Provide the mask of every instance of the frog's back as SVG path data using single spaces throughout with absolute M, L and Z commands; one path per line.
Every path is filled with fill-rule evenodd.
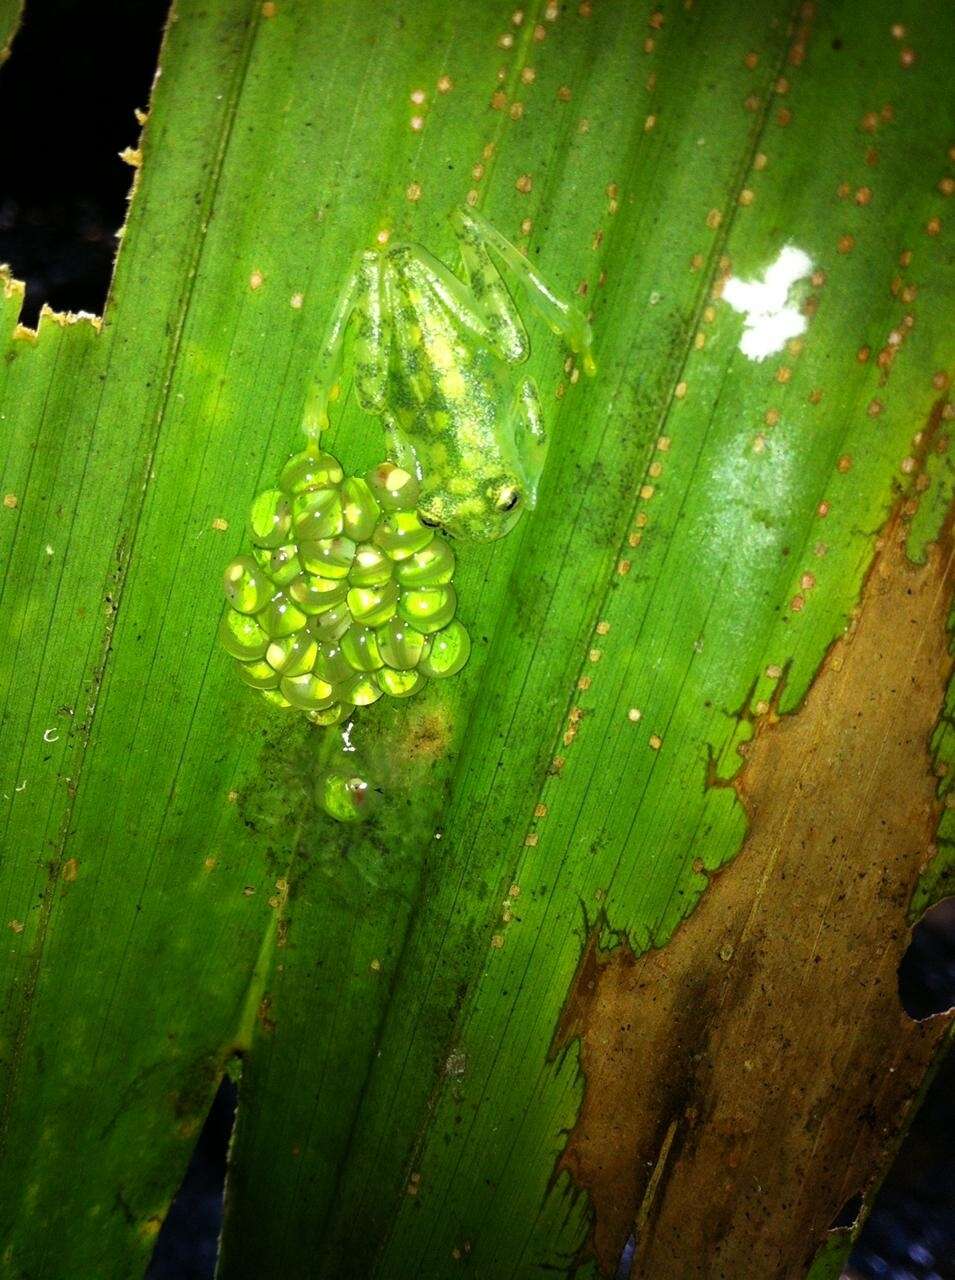
M 443 438 L 464 428 L 474 440 L 493 435 L 496 414 L 507 385 L 504 369 L 467 325 L 465 287 L 443 267 L 413 248 L 401 245 L 392 251 L 392 313 L 395 321 L 394 360 L 390 374 L 395 415 L 402 430 L 420 440 Z

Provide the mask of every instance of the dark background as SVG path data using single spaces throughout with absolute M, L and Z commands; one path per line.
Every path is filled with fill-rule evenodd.
M 147 108 L 167 6 L 164 0 L 28 0 L 25 21 L 0 76 L 0 257 L 27 286 L 22 322 L 34 326 L 43 302 L 58 310 L 102 312 L 132 175 L 117 153 L 137 143 L 139 131 L 133 108 Z M 918 1116 L 878 1196 L 853 1253 L 851 1275 L 869 1280 L 955 1280 L 955 1057 L 950 1053 L 929 1089 Z M 148 1280 L 211 1280 L 215 1263 L 228 1144 L 236 1102 L 236 1086 L 227 1079 L 218 1092 L 181 1188 L 159 1237 Z M 900 971 L 900 996 L 911 1016 L 924 1017 L 955 1004 L 955 900 L 948 900 L 920 924 Z M 846 1205 L 838 1225 L 851 1224 L 859 1202 Z
M 27 285 L 22 323 L 34 326 L 42 301 L 59 310 L 102 312 L 117 243 L 114 235 L 123 222 L 132 171 L 117 155 L 127 146 L 136 146 L 139 131 L 133 108 L 147 108 L 167 4 L 158 0 L 29 0 L 20 30 L 0 74 L 3 127 L 0 131 L 0 256 Z

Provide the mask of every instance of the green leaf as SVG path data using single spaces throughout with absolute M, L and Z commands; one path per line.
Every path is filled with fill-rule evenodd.
M 612 1273 L 629 1234 L 638 1236 L 632 1277 L 685 1278 L 717 1250 L 726 1275 L 806 1272 L 839 1206 L 879 1174 L 943 1028 L 901 1024 L 893 982 L 911 898 L 940 816 L 929 741 L 948 678 L 949 361 L 944 322 L 953 277 L 946 223 L 951 128 L 941 111 L 951 54 L 942 4 L 738 5 L 555 5 L 182 3 L 168 29 L 104 324 L 44 313 L 37 335 L 16 327 L 21 288 L 6 285 L 0 389 L 5 461 L 2 518 L 5 859 L 0 1196 L 4 1275 L 124 1277 L 142 1273 L 217 1083 L 238 1053 L 243 1064 L 220 1265 L 221 1276 L 452 1276 L 463 1262 L 492 1277 Z M 362 711 L 350 740 L 269 708 L 240 683 L 217 640 L 224 563 L 247 548 L 246 511 L 294 450 L 319 341 L 357 250 L 406 237 L 457 267 L 449 211 L 472 201 L 558 291 L 592 308 L 598 375 L 577 379 L 557 338 L 525 314 L 552 444 L 538 508 L 497 544 L 456 546 L 459 611 L 475 646 L 464 671 L 405 702 Z M 736 281 L 759 282 L 788 245 L 812 261 L 789 301 L 805 332 L 759 361 L 748 355 Z M 346 378 L 328 446 L 353 474 L 382 459 L 381 425 L 357 406 Z M 338 758 L 368 778 L 377 802 L 363 824 L 337 824 L 320 811 L 315 788 Z
M 0 7 L 0 64 L 9 57 L 11 45 L 21 17 L 23 5 L 23 0 L 4 0 Z
M 830 1232 L 825 1244 L 819 1251 L 806 1280 L 840 1280 L 846 1267 L 851 1249 L 851 1233 L 846 1229 Z

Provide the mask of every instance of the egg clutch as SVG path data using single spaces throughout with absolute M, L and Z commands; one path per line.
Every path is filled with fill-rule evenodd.
M 429 678 L 451 677 L 466 663 L 471 645 L 465 627 L 455 618 L 454 555 L 446 538 L 419 518 L 419 483 L 408 471 L 385 461 L 363 476 L 345 476 L 337 460 L 313 444 L 287 461 L 276 487 L 260 493 L 251 506 L 249 525 L 253 552 L 230 561 L 223 578 L 228 606 L 218 631 L 224 648 L 235 658 L 240 677 L 273 705 L 300 710 L 315 724 L 330 726 L 384 696 L 407 698 L 419 690 Z

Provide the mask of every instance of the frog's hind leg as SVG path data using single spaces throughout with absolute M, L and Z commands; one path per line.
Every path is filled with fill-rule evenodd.
M 510 363 L 519 363 L 526 359 L 529 349 L 527 335 L 519 313 L 496 266 L 488 253 L 485 236 L 472 214 L 459 210 L 452 215 L 452 222 L 459 237 L 462 272 L 471 294 L 471 306 L 479 323 L 482 336 L 500 358 Z
M 355 374 L 356 393 L 362 406 L 372 412 L 380 412 L 384 403 L 388 357 L 390 345 L 390 320 L 382 255 L 372 250 L 360 255 L 338 299 L 319 349 L 314 378 L 307 397 L 303 428 L 310 439 L 317 440 L 329 424 L 328 406 L 339 394 L 338 382 L 344 362 L 346 339 L 351 320 L 355 318 L 352 352 Z
M 468 284 L 461 281 L 441 262 L 423 247 L 417 244 L 396 246 L 391 255 L 397 265 L 397 274 L 389 283 L 397 296 L 426 296 L 434 300 L 452 316 L 463 330 L 494 349 L 503 360 L 511 358 L 489 329 L 487 308 L 478 301 Z M 401 325 L 401 302 L 396 307 L 396 355 L 402 359 L 402 347 L 408 348 L 408 335 L 416 326 L 413 310 L 407 315 L 408 325 Z M 517 358 L 522 358 L 527 345 L 522 326 L 518 335 L 520 346 Z M 413 338 L 410 346 L 416 346 L 419 339 Z
M 574 353 L 580 355 L 585 372 L 592 374 L 596 368 L 591 352 L 592 333 L 589 323 L 578 307 L 561 299 L 553 292 L 524 255 L 476 211 L 461 206 L 452 215 L 452 222 L 461 239 L 461 251 L 466 271 L 476 278 L 476 267 L 481 270 L 483 277 L 496 277 L 498 293 L 503 293 L 512 312 L 516 315 L 516 310 L 490 257 L 488 246 L 498 256 L 506 268 L 514 274 L 526 292 L 529 302 L 555 333 L 563 337 Z
M 393 283 L 387 262 L 382 254 L 368 251 L 362 258 L 362 286 L 355 306 L 356 324 L 353 351 L 355 389 L 360 405 L 368 412 L 381 415 L 387 412 L 387 385 L 393 326 Z
M 310 439 L 316 441 L 329 424 L 328 405 L 337 393 L 337 381 L 342 367 L 345 336 L 361 284 L 360 262 L 350 274 L 333 310 L 332 316 L 319 348 L 313 380 L 309 387 L 302 427 Z

